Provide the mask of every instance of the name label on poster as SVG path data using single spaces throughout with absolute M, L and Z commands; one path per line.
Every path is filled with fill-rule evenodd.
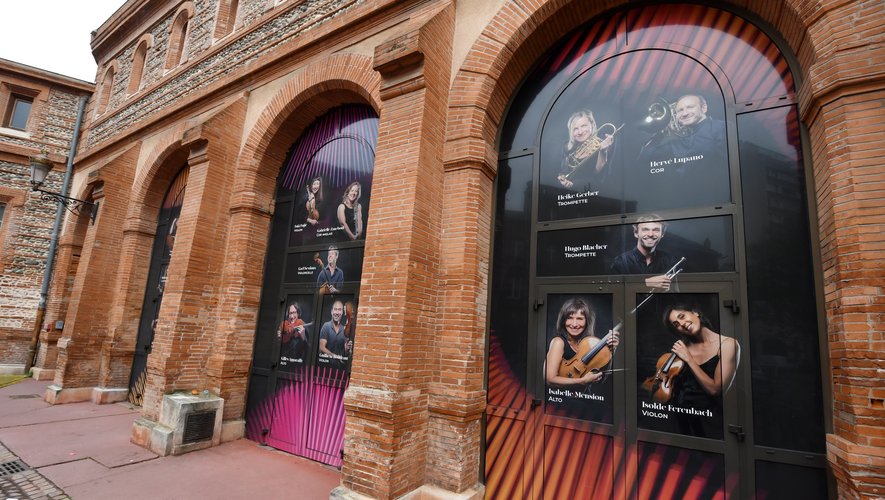
M 675 406 L 668 404 L 664 404 L 655 402 L 649 403 L 643 401 L 641 404 L 642 406 L 642 413 L 644 416 L 656 418 L 666 419 L 669 417 L 668 413 L 661 413 L 664 411 L 672 413 L 679 413 L 689 415 L 708 417 L 712 418 L 713 414 L 711 410 L 707 409 L 702 410 L 698 410 L 694 408 L 687 408 Z
M 562 397 L 589 400 L 604 401 L 604 397 L 600 395 L 578 391 L 574 391 L 566 389 L 556 389 L 548 388 L 548 402 L 562 402 Z
M 302 276 L 311 276 L 314 274 L 315 270 L 315 266 L 299 266 L 297 270 L 297 275 Z
M 572 194 L 572 193 L 561 194 L 557 196 L 557 202 L 558 206 L 563 206 L 583 204 L 589 203 L 589 197 L 598 196 L 599 191 L 586 191 L 584 192 Z
M 683 157 L 676 157 L 665 160 L 652 160 L 649 162 L 651 174 L 663 173 L 666 166 L 670 166 L 682 163 L 689 163 L 695 161 L 703 160 L 704 156 L 702 155 L 695 155 Z
M 583 244 L 578 246 L 566 245 L 564 247 L 564 254 L 565 258 L 581 258 L 596 257 L 599 250 L 606 250 L 608 245 L 606 244 Z
M 336 232 L 344 230 L 342 226 L 335 227 L 330 227 L 317 229 L 316 236 L 319 237 L 327 237 L 332 235 Z
M 306 226 L 307 226 L 306 222 L 301 224 L 297 224 L 293 225 L 293 232 L 297 233 L 302 232 L 303 232 Z

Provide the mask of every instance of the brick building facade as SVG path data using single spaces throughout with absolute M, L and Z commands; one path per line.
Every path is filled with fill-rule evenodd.
M 3 113 L 0 128 L 0 235 L 0 353 L 0 372 L 23 373 L 35 328 L 37 310 L 53 225 L 56 215 L 56 203 L 40 199 L 40 194 L 31 192 L 29 158 L 45 151 L 55 165 L 43 188 L 60 193 L 80 97 L 90 95 L 93 87 L 90 83 L 9 61 L 0 60 L 0 109 Z
M 727 308 L 754 314 L 752 284 L 747 287 L 744 228 L 736 236 L 727 272 L 681 277 L 683 294 L 735 296 L 722 310 L 722 324 L 730 321 L 742 342 L 737 389 L 724 406 L 743 422 L 714 444 L 685 438 L 697 456 L 722 449 L 723 477 L 755 478 L 758 493 L 768 470 L 798 470 L 825 484 L 828 470 L 841 498 L 883 495 L 883 390 L 882 367 L 882 237 L 868 229 L 882 214 L 883 14 L 880 2 L 721 1 L 704 7 L 690 4 L 636 6 L 630 2 L 274 0 L 153 2 L 129 0 L 93 35 L 93 52 L 99 63 L 77 159 L 73 196 L 101 202 L 101 211 L 94 224 L 87 217 L 67 218 L 46 321 L 65 320 L 60 339 L 44 331 L 40 353 L 57 349 L 57 357 L 40 355 L 40 369 L 55 370 L 47 401 L 119 401 L 136 391 L 143 410 L 132 439 L 162 453 L 177 453 L 196 447 L 177 428 L 191 411 L 215 410 L 210 444 L 246 436 L 273 439 L 275 430 L 249 423 L 283 419 L 280 405 L 261 410 L 259 400 L 296 386 L 300 376 L 281 376 L 272 334 L 292 299 L 311 301 L 318 327 L 336 304 L 312 296 L 298 272 L 313 254 L 332 265 L 325 243 L 347 222 L 295 244 L 280 207 L 296 199 L 302 183 L 285 188 L 285 168 L 323 123 L 338 123 L 328 141 L 358 136 L 339 115 L 375 115 L 378 139 L 362 138 L 374 159 L 364 235 L 341 242 L 334 253 L 363 265 L 346 270 L 340 303 L 358 303 L 356 346 L 345 357 L 350 381 L 323 379 L 347 416 L 341 453 L 342 486 L 334 493 L 386 499 L 415 494 L 554 496 L 545 471 L 566 467 L 540 451 L 545 440 L 528 428 L 545 425 L 544 402 L 528 396 L 535 381 L 516 388 L 513 406 L 492 412 L 490 394 L 503 386 L 491 371 L 498 336 L 489 333 L 490 315 L 543 314 L 545 303 L 534 291 L 522 311 L 497 310 L 490 304 L 494 259 L 519 259 L 495 242 L 517 157 L 537 157 L 539 148 L 518 149 L 501 129 L 529 112 L 518 105 L 536 70 L 562 63 L 562 71 L 576 71 L 566 52 L 605 50 L 599 61 L 630 54 L 634 47 L 681 54 L 706 67 L 693 85 L 705 78 L 736 89 L 754 82 L 746 60 L 729 60 L 677 27 L 668 41 L 655 40 L 637 27 L 705 25 L 714 33 L 728 33 L 773 65 L 779 91 L 743 96 L 726 92 L 720 106 L 729 132 L 727 176 L 734 185 L 750 168 L 736 130 L 749 110 L 791 109 L 798 126 L 786 127 L 808 180 L 784 180 L 779 188 L 789 197 L 808 198 L 808 288 L 796 290 L 816 311 L 804 339 L 811 344 L 812 413 L 819 422 L 819 445 L 791 450 L 754 443 L 765 421 L 755 421 L 749 392 L 765 362 L 749 320 L 723 316 Z M 645 460 L 639 441 L 656 439 L 623 410 L 627 441 L 616 427 L 588 427 L 587 435 L 607 436 L 613 467 L 613 496 L 644 491 L 633 460 Z M 567 231 L 638 222 L 643 213 L 629 207 L 595 219 L 545 222 L 531 214 L 532 257 L 547 226 Z M 742 228 L 750 218 L 750 198 L 694 210 L 665 207 L 668 221 L 729 213 L 729 227 Z M 632 290 L 630 277 L 583 278 L 578 286 Z M 530 269 L 523 281 L 549 291 L 572 283 L 567 276 L 545 281 Z M 629 319 L 616 360 L 633 367 Z M 720 488 L 749 497 L 754 479 Z M 133 359 L 144 359 L 142 386 L 133 388 Z M 525 207 L 537 207 L 544 187 L 525 195 Z M 499 446 L 504 421 L 519 438 Z M 614 375 L 615 389 L 634 396 L 622 375 Z M 674 21 L 688 11 L 698 14 L 687 24 Z M 528 355 L 530 366 L 540 368 L 544 356 Z M 500 477 L 495 463 L 513 460 Z M 635 75 L 634 86 L 656 70 Z

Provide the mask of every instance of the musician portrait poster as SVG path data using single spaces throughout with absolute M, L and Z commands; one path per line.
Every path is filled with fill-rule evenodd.
M 330 142 L 327 146 L 321 147 L 313 158 L 300 159 L 305 162 L 300 170 L 285 171 L 284 175 L 290 177 L 293 194 L 293 221 L 289 236 L 289 246 L 339 243 L 364 239 L 372 190 L 374 152 L 369 145 L 355 138 L 347 137 Z M 296 162 L 294 157 L 289 163 Z
M 540 134 L 538 220 L 547 221 L 725 204 L 731 201 L 723 92 L 707 69 L 692 59 L 679 54 L 655 54 L 651 51 L 639 51 L 591 66 L 569 82 L 550 110 Z M 624 67 L 636 69 L 637 77 L 625 83 L 611 77 L 628 71 Z
M 537 248 L 537 274 L 544 277 L 617 275 L 626 276 L 643 276 L 646 285 L 658 291 L 677 291 L 670 285 L 678 280 L 678 276 L 666 277 L 668 271 L 683 273 L 716 272 L 729 272 L 735 269 L 734 247 L 731 216 L 723 216 L 667 220 L 654 213 L 639 215 L 633 224 L 602 226 L 539 232 Z
M 322 323 L 319 329 L 318 339 L 317 366 L 349 370 L 354 344 L 356 316 L 356 306 L 354 294 L 336 294 L 334 295 L 324 295 L 322 303 Z
M 739 366 L 740 346 L 731 333 L 722 331 L 718 314 L 718 294 L 671 293 L 657 295 L 637 309 L 637 347 L 638 423 L 641 428 L 703 438 L 723 439 L 723 395 L 730 389 Z M 636 295 L 637 304 L 646 298 L 641 294 Z
M 620 328 L 613 330 L 612 297 L 608 294 L 548 295 L 549 305 L 546 321 L 547 352 L 544 365 L 545 395 L 545 413 L 603 423 L 612 423 L 613 411 L 612 358 L 620 340 Z
M 311 295 L 289 295 L 286 301 L 282 319 L 277 329 L 276 334 L 279 344 L 279 369 L 289 371 L 298 366 L 303 366 L 306 362 L 310 348 L 310 344 L 314 336 L 313 319 L 313 301 Z

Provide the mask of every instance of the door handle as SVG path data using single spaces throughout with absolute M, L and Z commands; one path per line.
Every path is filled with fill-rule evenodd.
M 746 436 L 742 425 L 728 424 L 728 432 L 734 434 L 739 442 L 745 442 Z

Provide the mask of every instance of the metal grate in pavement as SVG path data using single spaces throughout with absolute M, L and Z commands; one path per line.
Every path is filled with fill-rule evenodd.
M 17 400 L 20 399 L 26 399 L 41 398 L 42 396 L 38 394 L 29 394 L 25 395 L 12 395 L 8 397 L 11 399 Z
M 22 472 L 26 471 L 30 469 L 26 464 L 19 459 L 7 462 L 0 463 L 0 477 L 3 477 Z

